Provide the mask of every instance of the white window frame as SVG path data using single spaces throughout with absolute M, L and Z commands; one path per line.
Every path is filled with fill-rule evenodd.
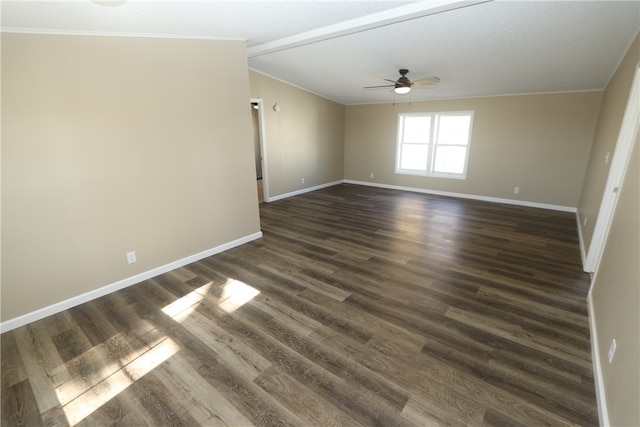
M 395 174 L 401 174 L 465 180 L 467 175 L 468 163 L 473 125 L 474 111 L 454 111 L 450 112 L 431 112 L 409 113 L 398 113 L 398 126 L 397 137 Z M 462 173 L 454 173 L 438 172 L 434 171 L 436 147 L 450 145 L 443 143 L 439 143 L 437 139 L 438 135 L 438 131 L 439 121 L 441 116 L 470 116 L 469 128 L 466 145 L 464 165 Z M 430 117 L 431 120 L 430 133 L 428 141 L 428 152 L 426 161 L 425 170 L 403 169 L 401 166 L 402 150 L 405 143 L 403 140 L 404 134 L 404 117 Z

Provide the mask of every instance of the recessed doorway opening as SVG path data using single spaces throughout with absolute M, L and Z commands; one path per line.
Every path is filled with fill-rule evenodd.
M 267 173 L 265 139 L 264 134 L 263 99 L 256 99 L 252 98 L 250 107 L 253 127 L 255 163 L 256 167 L 256 175 L 258 198 L 258 203 L 269 202 Z

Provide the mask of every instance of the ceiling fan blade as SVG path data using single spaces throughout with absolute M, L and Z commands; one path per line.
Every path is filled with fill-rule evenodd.
M 365 87 L 362 89 L 371 89 L 384 88 L 395 87 L 395 83 L 394 85 L 389 85 L 373 86 Z
M 427 85 L 416 85 L 412 86 L 412 89 L 418 90 L 433 89 L 438 87 L 438 85 L 436 84 L 429 84 Z
M 415 80 L 414 79 L 413 84 L 417 86 L 431 86 L 436 85 L 440 82 L 440 78 L 435 76 L 432 77 L 430 77 L 422 79 Z
M 440 82 L 440 78 L 435 76 L 415 80 L 411 82 L 405 75 L 409 72 L 406 70 L 401 70 L 402 77 L 398 81 L 389 79 L 383 79 L 383 80 L 393 84 L 387 85 L 370 86 L 362 88 L 365 89 L 392 88 L 406 87 L 410 88 L 421 89 L 431 89 L 437 87 L 438 83 Z M 403 74 L 402 71 L 406 71 Z

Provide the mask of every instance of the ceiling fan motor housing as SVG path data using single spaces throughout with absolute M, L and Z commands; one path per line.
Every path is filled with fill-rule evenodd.
M 399 69 L 400 76 L 397 80 L 385 79 L 383 80 L 392 84 L 364 87 L 364 89 L 390 88 L 394 88 L 393 91 L 398 94 L 404 94 L 409 93 L 413 86 L 417 84 L 406 76 L 410 71 L 407 69 Z M 418 80 L 420 88 L 432 88 L 436 86 L 440 80 L 437 76 L 424 79 Z
M 411 86 L 411 82 L 410 81 L 406 76 L 406 74 L 410 71 L 406 69 L 400 69 L 399 72 L 402 76 L 397 80 L 396 87 L 400 87 Z

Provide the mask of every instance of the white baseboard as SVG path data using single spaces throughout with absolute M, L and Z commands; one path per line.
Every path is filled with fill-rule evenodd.
M 595 387 L 599 421 L 600 426 L 608 426 L 610 425 L 606 400 L 606 395 L 603 382 L 603 378 L 599 353 L 598 348 L 599 348 L 593 304 L 592 295 L 591 291 L 590 291 L 587 298 L 588 304 L 588 314 L 590 330 L 591 340 L 592 359 Z
M 343 180 L 338 180 L 340 181 L 336 181 L 320 185 L 299 190 L 292 192 L 270 197 L 266 202 L 271 202 L 283 199 L 302 194 L 318 190 L 324 188 L 333 186 L 338 185 L 344 182 Z
M 343 183 L 398 190 L 451 197 L 468 199 L 521 206 L 538 208 L 559 211 L 577 213 L 577 208 L 565 206 L 539 203 L 519 200 L 499 198 L 461 193 L 447 192 L 420 188 L 401 186 L 346 179 L 340 180 L 283 194 L 269 198 L 268 202 L 276 201 L 287 198 Z
M 71 308 L 132 285 L 167 272 L 241 245 L 262 237 L 262 231 L 244 237 L 172 262 L 167 264 L 138 274 L 105 286 L 68 299 L 37 310 L 7 321 L 0 323 L 0 334 Z
M 567 212 L 576 212 L 578 208 L 558 205 L 553 205 L 527 201 L 510 199 L 499 198 L 461 193 L 448 192 L 419 188 L 384 184 L 362 181 L 344 179 L 344 183 L 368 186 L 390 189 L 437 195 L 451 197 L 468 199 L 513 205 L 553 210 Z

